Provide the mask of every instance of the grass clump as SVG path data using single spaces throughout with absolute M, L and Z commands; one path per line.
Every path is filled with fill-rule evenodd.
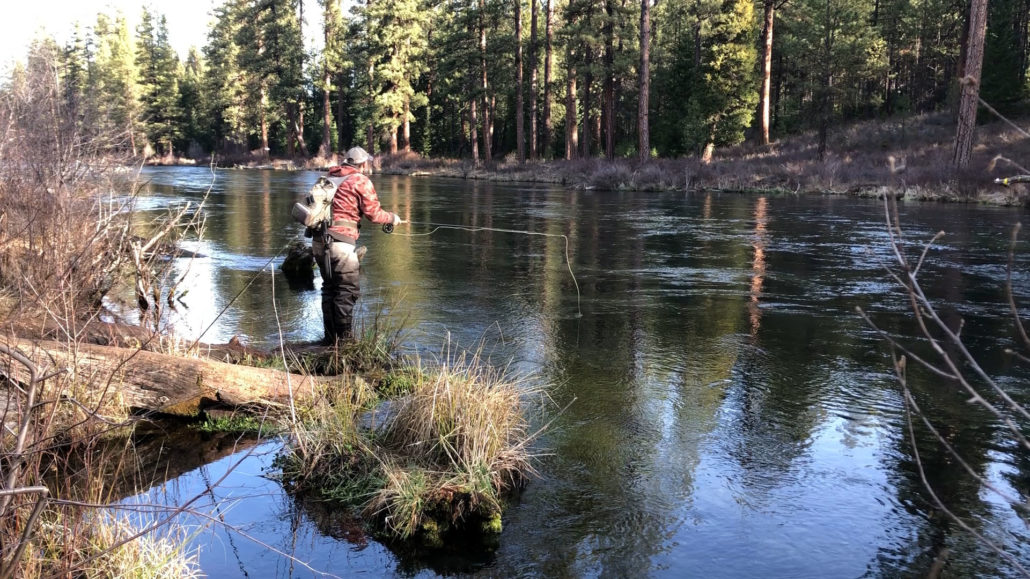
M 37 537 L 37 548 L 30 551 L 38 556 L 23 562 L 25 576 L 39 576 L 62 575 L 70 571 L 76 576 L 89 577 L 133 577 L 163 579 L 203 577 L 197 561 L 197 553 L 188 551 L 183 547 L 187 539 L 181 529 L 162 534 L 151 533 L 134 538 L 143 526 L 106 512 L 93 511 L 83 518 L 73 517 L 74 525 L 70 527 L 65 521 L 66 517 L 59 516 L 43 523 Z M 69 556 L 68 535 L 75 533 L 75 547 Z
M 379 385 L 395 396 L 371 411 L 367 402 L 384 395 L 360 380 L 349 386 L 371 391 L 359 395 L 339 389 L 305 411 L 306 419 L 291 428 L 291 442 L 277 463 L 284 483 L 293 490 L 312 492 L 322 498 L 339 501 L 364 513 L 368 521 L 388 538 L 413 539 L 429 547 L 443 546 L 450 535 L 472 533 L 495 535 L 501 531 L 501 515 L 507 497 L 521 487 L 534 472 L 528 444 L 533 440 L 523 409 L 526 396 L 533 393 L 524 384 L 487 365 L 478 355 L 465 355 L 454 361 L 429 369 L 419 365 L 389 374 Z
M 300 410 L 301 419 L 290 426 L 288 449 L 277 458 L 275 464 L 282 482 L 289 490 L 347 504 L 360 504 L 371 496 L 379 485 L 379 472 L 372 453 L 367 447 L 368 440 L 359 427 L 360 416 L 374 395 L 364 380 L 352 379 L 337 388 L 328 390 L 316 401 L 309 406 Z

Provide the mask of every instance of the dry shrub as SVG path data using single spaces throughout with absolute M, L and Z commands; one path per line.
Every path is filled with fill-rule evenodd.
M 84 117 L 60 91 L 57 46 L 43 43 L 31 49 L 28 60 L 0 89 L 0 293 L 7 308 L 2 319 L 6 331 L 38 331 L 55 328 L 74 350 L 79 328 L 100 313 L 104 298 L 130 261 L 131 247 L 140 245 L 132 231 L 135 170 L 124 170 L 128 162 L 129 134 L 101 128 L 112 124 Z M 77 473 L 129 469 L 132 452 L 92 459 L 98 441 L 108 433 L 128 426 L 124 409 L 110 392 L 112 376 L 68 375 L 49 367 L 39 368 L 23 353 L 0 341 L 0 474 L 0 578 L 12 569 L 27 577 L 36 569 L 45 575 L 90 576 L 152 576 L 156 567 L 135 571 L 109 565 L 96 569 L 87 561 L 114 560 L 135 564 L 147 560 L 152 547 L 162 552 L 161 541 L 134 541 L 118 549 L 104 540 L 126 535 L 122 523 L 102 520 L 96 507 L 68 508 L 54 506 L 71 498 L 104 505 L 111 492 L 101 476 L 83 483 L 73 480 Z M 174 548 L 149 559 L 158 568 L 175 559 Z M 148 267 L 155 262 L 146 259 L 138 264 Z M 180 577 L 182 568 L 170 573 Z
M 683 186 L 682 175 L 674 175 L 667 171 L 660 163 L 649 163 L 641 166 L 634 172 L 633 179 L 633 189 L 640 191 L 662 191 L 679 188 Z
M 628 188 L 632 182 L 633 177 L 633 173 L 627 162 L 618 160 L 612 162 L 599 165 L 593 169 L 587 178 L 587 186 L 595 189 L 604 190 L 622 190 Z
M 446 164 L 446 160 L 436 159 L 428 159 L 417 153 L 410 151 L 399 151 L 401 152 L 390 154 L 384 154 L 376 156 L 376 169 L 385 173 L 396 173 L 405 174 L 420 171 L 426 171 L 440 168 Z
M 85 122 L 70 111 L 64 111 L 56 77 L 56 56 L 42 49 L 33 53 L 26 68 L 0 91 L 0 150 L 0 248 L 3 261 L 0 268 L 0 289 L 11 296 L 16 312 L 36 316 L 41 312 L 59 323 L 97 310 L 124 262 L 130 233 L 125 213 L 131 196 L 119 191 L 117 170 L 126 159 L 120 153 L 121 135 L 87 134 Z

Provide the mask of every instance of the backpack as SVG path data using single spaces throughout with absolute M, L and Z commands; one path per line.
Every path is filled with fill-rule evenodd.
M 295 221 L 299 222 L 309 229 L 318 228 L 324 224 L 330 224 L 332 217 L 332 203 L 335 194 L 340 185 L 355 174 L 344 177 L 331 177 L 321 176 L 305 196 L 303 200 L 294 204 L 291 213 Z

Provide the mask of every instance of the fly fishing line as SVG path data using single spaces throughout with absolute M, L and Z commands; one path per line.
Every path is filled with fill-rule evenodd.
M 582 317 L 580 288 L 572 268 L 569 253 L 569 240 L 566 235 L 549 233 L 480 226 L 469 226 L 429 222 L 409 221 L 410 225 L 419 225 L 433 227 L 430 231 L 422 233 L 403 233 L 395 232 L 393 227 L 384 226 L 384 232 L 409 237 L 416 237 L 429 236 L 442 229 L 458 230 L 472 232 L 488 231 L 536 236 L 560 238 L 564 240 L 564 254 L 567 267 L 577 293 L 577 318 Z

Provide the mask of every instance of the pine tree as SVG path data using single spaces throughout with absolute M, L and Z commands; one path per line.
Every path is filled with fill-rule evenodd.
M 307 156 L 307 148 L 303 138 L 301 105 L 305 99 L 305 81 L 303 71 L 304 50 L 297 8 L 297 0 L 261 0 L 252 3 L 242 15 L 247 26 L 241 27 L 240 45 L 251 48 L 242 53 L 244 69 L 255 75 L 259 82 L 258 91 L 262 102 L 268 102 L 262 108 L 278 109 L 284 113 L 286 154 L 292 157 L 298 152 L 303 156 Z
M 750 125 L 758 98 L 756 83 L 753 74 L 757 58 L 757 51 L 753 43 L 754 17 L 753 4 L 748 0 L 723 0 L 718 15 L 712 20 L 712 26 L 705 44 L 699 89 L 691 98 L 699 115 L 694 119 L 699 123 L 703 140 L 702 161 L 710 161 L 715 145 L 732 145 L 744 141 L 744 130 Z
M 322 141 L 319 148 L 319 155 L 326 158 L 333 151 L 332 140 L 332 107 L 331 96 L 333 79 L 338 79 L 342 68 L 343 50 L 342 36 L 343 32 L 343 23 L 339 0 L 320 0 L 323 7 L 323 25 L 324 45 L 321 63 L 321 83 L 323 115 L 322 122 Z M 344 90 L 341 85 L 338 90 Z
M 387 138 L 389 153 L 397 153 L 399 143 L 404 137 L 398 138 L 398 132 L 411 118 L 411 109 L 426 105 L 426 96 L 415 89 L 418 76 L 424 71 L 423 60 L 426 50 L 427 9 L 420 0 L 378 0 L 365 6 L 356 7 L 355 33 L 362 36 L 362 42 L 354 47 L 358 53 L 354 61 L 369 63 L 368 72 L 362 81 L 368 88 L 371 100 L 367 102 L 363 111 L 364 123 L 372 125 L 375 131 Z
M 140 110 L 134 49 L 127 22 L 123 16 L 118 15 L 113 22 L 107 15 L 98 14 L 97 23 L 94 30 L 97 46 L 92 82 L 97 105 L 100 132 L 121 135 L 123 148 L 127 146 L 133 156 L 138 155 L 138 118 Z
M 181 113 L 180 121 L 181 125 L 180 140 L 176 145 L 178 149 L 185 152 L 189 157 L 196 157 L 202 150 L 211 150 L 213 146 L 212 133 L 205 124 L 207 107 L 205 100 L 204 84 L 205 66 L 201 55 L 195 47 L 191 47 L 185 62 L 179 72 L 179 109 Z
M 639 98 L 637 120 L 638 142 L 638 158 L 642 161 L 649 160 L 651 155 L 650 146 L 650 137 L 649 116 L 651 79 L 650 64 L 651 22 L 650 0 L 640 0 L 640 63 L 638 75 Z
M 86 38 L 77 22 L 74 26 L 72 37 L 61 53 L 61 77 L 63 93 L 63 103 L 70 119 L 74 120 L 77 131 L 83 132 L 86 126 L 86 119 L 89 112 L 89 102 L 86 97 L 89 84 L 89 70 L 91 58 Z
M 655 128 L 660 151 L 664 154 L 699 153 L 704 161 L 709 160 L 716 146 L 732 145 L 743 141 L 745 130 L 750 126 L 758 100 L 757 79 L 755 74 L 757 57 L 754 10 L 749 0 L 701 1 L 693 2 L 685 27 L 688 32 L 680 34 L 672 48 L 671 67 L 660 69 L 656 83 L 663 112 Z
M 959 103 L 953 162 L 954 169 L 963 169 L 969 164 L 973 148 L 979 95 L 988 5 L 987 0 L 972 0 L 968 26 L 968 48 L 963 72 L 965 76 L 961 79 L 962 91 Z
M 203 118 L 213 134 L 209 138 L 214 144 L 214 148 L 225 153 L 238 154 L 247 150 L 248 135 L 253 133 L 253 124 L 259 115 L 255 75 L 249 74 L 243 69 L 240 44 L 246 0 L 230 0 L 215 10 L 214 23 L 208 35 L 208 42 L 203 50 L 206 63 L 202 78 L 204 111 Z
M 141 127 L 152 147 L 166 155 L 172 154 L 174 143 L 181 138 L 182 130 L 178 76 L 178 59 L 168 40 L 166 21 L 164 15 L 155 17 L 148 8 L 144 8 L 140 24 L 137 29 L 136 64 L 139 72 L 138 87 L 142 109 Z
M 1028 94 L 1027 77 L 1027 56 L 1028 14 L 1025 0 L 995 0 L 988 4 L 988 17 L 984 51 L 984 61 L 991 64 L 983 69 L 981 96 L 995 107 L 1006 108 L 1027 98 Z
M 871 25 L 874 4 L 868 0 L 796 0 L 788 17 L 783 18 L 783 52 L 794 55 L 800 84 L 796 90 L 801 100 L 801 115 L 812 120 L 819 133 L 820 157 L 826 154 L 828 130 L 845 102 L 868 88 L 870 82 L 881 82 L 887 71 L 886 49 L 884 41 Z

